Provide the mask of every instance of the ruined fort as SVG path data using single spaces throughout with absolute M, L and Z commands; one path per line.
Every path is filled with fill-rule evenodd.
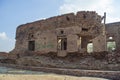
M 82 11 L 80 12 L 79 12 L 75 15 L 74 13 L 66 14 L 54 17 L 49 18 L 44 20 L 37 21 L 30 23 L 25 24 L 18 26 L 16 34 L 16 43 L 14 51 L 16 53 L 23 53 L 27 51 L 37 52 L 44 53 L 54 52 L 55 53 L 59 56 L 66 56 L 67 54 L 76 52 L 81 53 L 87 52 L 87 46 L 89 43 L 93 43 L 93 51 L 98 52 L 102 51 L 106 51 L 106 38 L 105 29 L 105 25 L 101 23 L 102 19 L 96 12 L 92 12 L 86 11 L 88 12 Z
M 114 23 L 106 24 L 102 23 L 103 17 L 99 15 L 95 12 L 91 11 L 79 11 L 81 12 L 77 12 L 77 14 L 71 13 L 53 17 L 43 20 L 33 22 L 25 24 L 18 26 L 16 33 L 16 42 L 15 49 L 12 51 L 15 53 L 26 53 L 27 51 L 41 53 L 46 53 L 53 52 L 57 54 L 59 56 L 63 56 L 63 57 L 70 53 L 75 53 L 73 52 L 82 53 L 88 52 L 88 48 L 87 47 L 90 43 L 92 44 L 92 48 L 91 52 L 95 52 L 108 51 L 107 44 L 107 42 L 115 42 L 115 45 L 114 50 L 120 49 L 119 32 L 119 23 Z
M 120 61 L 119 48 L 120 50 L 120 43 L 119 39 L 120 35 L 120 24 L 119 22 L 106 24 L 105 23 L 106 14 L 103 16 L 98 15 L 95 11 L 80 11 L 75 14 L 73 13 L 65 14 L 53 17 L 46 19 L 33 22 L 24 24 L 17 27 L 16 34 L 16 41 L 15 48 L 9 53 L 11 53 L 10 58 L 12 58 L 12 57 L 16 59 L 18 64 L 25 65 L 47 66 L 60 67 L 73 67 L 73 65 L 69 65 L 74 63 L 74 68 L 78 68 L 75 65 L 78 63 L 83 64 L 78 66 L 79 69 L 84 64 L 80 62 L 82 62 L 86 61 L 87 66 L 90 62 L 84 59 L 89 58 L 90 58 L 91 63 L 97 66 L 96 62 L 91 62 L 97 59 L 102 59 L 98 61 L 99 66 L 95 69 L 100 69 L 99 67 L 103 64 L 102 68 L 105 68 L 105 64 L 106 65 L 110 63 L 119 63 Z M 83 68 L 90 69 L 94 68 L 95 67 L 91 66 L 92 68 L 85 66 Z M 37 57 L 40 62 L 36 62 L 35 58 Z M 29 60 L 33 60 L 33 63 L 29 62 Z M 30 56 L 31 57 L 26 59 L 26 56 Z M 92 61 L 91 58 L 95 58 Z M 108 68 L 106 68 L 106 69 L 110 69 Z
M 120 71 L 120 56 L 119 52 L 120 48 L 120 22 L 110 23 L 106 24 L 105 21 L 106 15 L 102 16 L 98 15 L 95 11 L 80 11 L 76 13 L 77 14 L 72 13 L 60 15 L 37 21 L 29 23 L 23 24 L 17 27 L 16 34 L 16 42 L 15 47 L 10 53 L 7 57 L 7 61 L 0 61 L 3 63 L 11 63 L 28 67 L 33 66 L 42 67 L 63 68 L 82 69 L 107 70 L 111 70 Z M 113 72 L 112 74 L 108 76 L 114 76 Z M 11 58 L 13 60 L 10 62 Z M 104 75 L 105 74 L 101 75 L 104 76 Z

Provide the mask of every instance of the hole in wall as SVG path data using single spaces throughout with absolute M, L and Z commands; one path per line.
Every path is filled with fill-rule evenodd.
M 93 51 L 93 43 L 88 43 L 87 46 L 87 51 L 88 53 L 92 53 Z
M 68 16 L 66 17 L 67 21 L 70 21 L 70 18 Z
M 86 28 L 82 28 L 82 31 L 88 31 L 88 29 Z
M 112 37 L 107 38 L 110 40 L 111 40 L 114 38 Z
M 116 42 L 114 41 L 108 41 L 107 44 L 107 50 L 111 52 L 114 51 L 115 51 L 116 47 Z
M 31 37 L 32 38 L 35 36 L 32 34 Z
M 83 18 L 86 19 L 86 15 L 84 14 L 83 13 Z
M 59 32 L 62 34 L 64 34 L 64 31 L 62 30 Z
M 57 41 L 58 49 L 59 50 L 67 50 L 67 38 L 63 37 L 58 37 Z
M 34 38 L 34 34 L 30 33 L 28 36 L 28 39 L 30 39 Z
M 28 50 L 30 51 L 34 51 L 35 49 L 35 41 L 29 41 L 28 44 Z

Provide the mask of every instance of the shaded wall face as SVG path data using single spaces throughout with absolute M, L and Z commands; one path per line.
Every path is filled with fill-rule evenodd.
M 111 41 L 115 41 L 116 45 L 116 50 L 119 50 L 120 48 L 120 23 L 109 23 L 111 24 L 106 24 L 106 29 L 107 35 L 106 33 L 107 38 L 107 42 Z M 112 37 L 112 39 L 109 38 Z
M 55 34 L 55 31 L 50 31 L 46 32 L 42 32 L 39 36 L 39 37 L 36 38 L 35 41 L 35 51 L 46 52 L 44 53 L 51 52 L 57 52 L 57 38 Z
M 108 51 L 108 45 L 107 47 L 109 41 L 110 42 L 115 42 L 115 45 L 116 49 L 114 50 L 119 50 L 120 48 L 120 23 L 116 22 L 118 23 L 114 23 L 106 24 L 105 27 L 106 32 L 105 35 L 100 35 L 97 37 L 93 39 L 93 48 L 94 52 L 104 51 Z
M 106 35 L 100 34 L 102 35 L 100 35 L 92 40 L 93 44 L 93 52 L 97 52 L 106 51 L 107 50 L 106 41 Z
M 70 34 L 72 35 L 68 35 L 67 38 L 67 45 L 68 43 L 67 48 L 67 52 L 77 52 L 78 51 L 78 47 L 77 42 L 78 36 L 74 34 Z

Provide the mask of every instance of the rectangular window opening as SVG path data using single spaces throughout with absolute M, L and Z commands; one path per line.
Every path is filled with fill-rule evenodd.
M 58 41 L 57 42 L 58 46 L 58 50 L 67 50 L 67 38 L 63 37 L 58 37 Z
M 82 28 L 82 31 L 88 31 L 88 29 L 86 28 Z
M 33 51 L 35 51 L 35 41 L 29 41 L 28 46 L 28 50 Z
M 91 42 L 87 44 L 87 51 L 88 53 L 92 53 L 93 51 L 93 43 Z
M 107 44 L 107 50 L 111 52 L 114 51 L 115 51 L 116 47 L 116 42 L 114 41 L 108 41 Z
M 81 37 L 79 35 L 77 40 L 78 52 L 81 48 Z

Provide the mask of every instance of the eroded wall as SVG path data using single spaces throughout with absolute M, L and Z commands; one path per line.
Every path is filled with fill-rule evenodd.
M 66 14 L 49 18 L 44 20 L 37 21 L 25 24 L 18 26 L 16 33 L 16 41 L 15 50 L 14 48 L 13 52 L 18 53 L 26 53 L 24 52 L 29 51 L 28 47 L 29 45 L 29 41 L 35 41 L 35 50 L 33 51 L 40 52 L 46 52 L 44 53 L 51 52 L 57 52 L 58 50 L 57 48 L 58 44 L 57 37 L 62 36 L 66 36 L 67 40 L 67 48 L 66 52 L 71 52 L 82 51 L 82 49 L 86 50 L 86 45 L 88 41 L 98 36 L 103 33 L 103 24 L 101 22 L 102 19 L 101 18 L 96 12 L 90 11 L 80 11 L 82 12 L 78 12 L 76 15 L 72 13 L 68 14 Z M 77 41 L 79 37 L 83 38 L 81 39 L 82 41 L 80 46 L 78 46 Z M 60 32 L 63 31 L 63 33 Z
M 114 22 L 116 23 L 112 23 L 106 24 L 106 31 L 107 41 L 115 41 L 116 45 L 116 50 L 120 50 L 120 22 Z M 108 38 L 112 37 L 112 39 L 110 39 Z

